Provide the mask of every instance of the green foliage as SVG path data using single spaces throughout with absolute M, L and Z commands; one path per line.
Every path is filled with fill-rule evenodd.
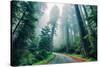
M 74 52 L 72 53 L 80 54 L 81 47 L 80 43 L 81 45 L 80 41 L 80 37 L 76 37 L 76 39 L 73 46 L 71 50 Z
M 37 52 L 36 57 L 38 60 L 42 60 L 46 58 L 47 56 L 47 51 L 46 51 L 42 49 L 43 50 L 40 50 Z
M 38 50 L 39 50 L 37 54 L 36 53 L 36 57 L 38 60 L 42 60 L 48 57 L 48 55 L 51 50 L 51 39 L 50 30 L 48 26 L 44 27 L 46 28 L 42 28 L 41 35 L 40 34 L 41 38 L 41 39 L 39 43 Z
M 46 28 L 42 28 L 41 35 L 40 34 L 41 38 L 39 45 L 39 49 L 44 49 L 46 51 L 51 51 L 51 37 L 50 30 L 48 26 L 44 27 Z
M 50 62 L 48 61 L 50 61 L 56 56 L 54 55 L 50 53 L 51 54 L 48 54 L 47 58 L 41 61 L 39 61 L 33 64 L 46 64 Z
M 24 52 L 19 60 L 20 64 L 21 65 L 30 65 L 34 63 L 37 59 L 35 58 L 35 54 L 34 56 L 30 51 L 26 50 L 28 51 L 25 51 L 25 54 Z
M 97 23 L 97 7 L 95 6 L 90 6 L 92 12 L 91 12 L 89 17 L 86 19 L 89 21 L 89 25 L 92 21 L 95 21 L 96 25 Z
M 12 25 L 12 47 L 11 47 L 12 50 L 11 51 L 13 52 L 11 53 L 12 57 L 11 57 L 11 65 L 14 66 L 16 65 L 17 66 L 17 65 L 30 65 L 30 64 L 33 64 L 33 63 L 38 61 L 38 58 L 36 58 L 36 55 L 35 55 L 37 51 L 37 48 L 36 48 L 37 47 L 34 41 L 35 41 L 35 33 L 34 32 L 35 32 L 35 23 L 36 23 L 36 21 L 38 21 L 39 18 L 34 15 L 34 14 L 38 14 L 38 16 L 41 16 L 43 14 L 43 12 L 41 13 L 41 8 L 42 8 L 42 6 L 46 6 L 43 3 L 40 5 L 38 3 L 35 2 L 25 2 L 25 1 L 13 1 L 11 3 L 12 12 L 11 15 L 12 15 L 12 19 L 11 20 L 13 21 L 11 22 L 13 25 Z M 35 8 L 36 7 L 36 5 L 39 5 L 37 8 Z M 41 15 L 37 13 L 41 13 Z M 41 8 L 38 8 L 39 7 L 41 6 Z M 37 12 L 37 10 L 39 11 Z M 44 8 L 44 7 L 43 7 Z
M 90 29 L 87 29 L 91 31 L 83 37 L 85 38 L 83 39 L 88 39 L 90 43 L 86 45 L 90 45 L 88 47 L 89 51 L 88 49 L 89 57 L 91 57 L 97 59 L 97 45 L 96 47 L 97 43 L 97 6 L 88 6 L 89 8 L 87 10 L 86 8 L 87 12 L 88 15 L 86 19 L 88 22 L 88 28 Z M 90 13 L 88 12 L 90 9 L 91 12 Z M 86 6 L 86 7 L 87 7 L 87 6 Z

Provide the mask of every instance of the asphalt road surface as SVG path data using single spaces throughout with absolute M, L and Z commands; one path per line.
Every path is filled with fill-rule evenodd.
M 55 56 L 55 58 L 50 61 L 49 64 L 54 64 L 67 63 L 71 63 L 76 61 L 70 57 L 65 55 L 61 53 L 53 53 Z

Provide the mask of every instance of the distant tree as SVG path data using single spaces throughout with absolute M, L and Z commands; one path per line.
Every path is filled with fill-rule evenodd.
M 42 60 L 46 58 L 47 56 L 48 58 L 48 54 L 51 53 L 52 48 L 51 41 L 51 32 L 49 27 L 47 26 L 46 26 L 43 28 L 42 29 L 40 37 L 41 38 L 38 46 L 39 53 L 37 54 L 37 58 L 41 59 Z
M 64 31 L 65 35 L 64 36 L 65 40 L 66 48 L 65 52 L 68 53 L 70 52 L 70 36 L 71 32 L 70 34 L 69 32 L 71 21 L 70 23 L 68 13 L 69 11 L 67 9 L 67 5 L 66 5 L 64 6 L 63 7 L 62 18 L 62 22 L 64 26 Z M 66 13 L 66 11 L 67 11 L 67 12 Z M 63 36 L 63 35 L 62 34 L 62 36 Z
M 52 50 L 51 39 L 51 32 L 49 27 L 47 25 L 44 29 L 43 27 L 42 29 L 40 37 L 41 36 L 40 44 L 39 42 L 39 47 L 37 48 L 42 49 L 46 51 L 51 51 Z

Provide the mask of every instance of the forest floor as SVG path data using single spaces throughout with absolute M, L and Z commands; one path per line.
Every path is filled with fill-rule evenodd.
M 80 55 L 75 55 L 69 54 L 65 54 L 65 55 L 70 57 L 76 61 L 77 62 L 83 62 L 90 61 L 88 59 L 80 57 Z
M 80 55 L 74 54 L 65 54 L 65 55 L 70 57 L 75 60 L 77 61 L 75 62 L 85 62 L 96 61 L 96 59 L 89 57 L 91 58 L 84 58 Z
M 56 55 L 52 54 L 48 56 L 49 57 L 45 59 L 34 64 L 32 65 L 37 65 L 44 64 L 48 64 L 49 62 L 50 61 L 56 57 L 54 56 Z

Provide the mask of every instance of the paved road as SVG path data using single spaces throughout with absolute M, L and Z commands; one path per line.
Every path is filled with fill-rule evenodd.
M 60 53 L 53 53 L 55 56 L 55 58 L 49 62 L 49 64 L 53 64 L 66 63 L 71 63 L 76 61 L 70 57 Z

